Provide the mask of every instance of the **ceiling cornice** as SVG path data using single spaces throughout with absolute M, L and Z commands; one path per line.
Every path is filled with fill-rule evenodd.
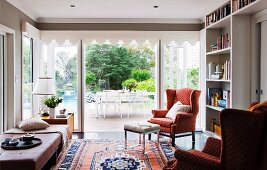
M 171 19 L 165 18 L 167 19 L 157 18 L 143 18 L 145 19 L 137 18 L 38 18 L 37 21 L 37 23 L 170 23 L 177 24 L 181 23 L 186 24 L 195 24 L 202 23 L 201 19 Z

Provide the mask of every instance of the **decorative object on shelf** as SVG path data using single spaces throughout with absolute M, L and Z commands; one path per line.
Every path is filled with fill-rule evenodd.
M 54 118 L 55 116 L 55 108 L 58 104 L 62 102 L 62 98 L 60 98 L 56 96 L 52 96 L 48 98 L 47 97 L 44 101 L 44 103 L 48 108 L 49 106 L 49 116 L 50 118 Z
M 222 97 L 222 88 L 208 88 L 208 104 L 214 106 L 216 106 L 217 108 L 218 104 L 218 99 L 219 101 Z
M 47 112 L 47 110 L 43 104 L 44 104 L 45 97 L 44 96 L 50 95 L 54 95 L 55 93 L 55 89 L 53 79 L 50 77 L 39 77 L 37 81 L 35 87 L 34 85 L 33 93 L 31 94 L 35 95 L 39 95 L 43 97 L 40 98 L 39 113 L 42 113 L 40 114 Z
M 212 62 L 211 61 L 208 65 L 208 69 L 209 73 L 208 71 L 209 79 L 210 79 L 213 77 L 211 76 L 215 74 L 215 64 Z

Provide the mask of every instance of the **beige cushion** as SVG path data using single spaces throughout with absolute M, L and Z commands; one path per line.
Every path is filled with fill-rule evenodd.
M 46 122 L 40 119 L 36 118 L 31 118 L 29 119 L 28 119 L 21 121 L 17 123 L 17 127 L 25 131 L 30 130 L 34 130 L 45 129 L 50 126 L 49 125 L 47 122 Z
M 184 105 L 179 101 L 177 102 L 176 102 L 168 112 L 166 115 L 167 118 L 172 118 L 170 119 L 175 120 L 176 118 L 177 113 L 180 112 L 190 112 L 191 110 L 191 106 L 189 105 Z

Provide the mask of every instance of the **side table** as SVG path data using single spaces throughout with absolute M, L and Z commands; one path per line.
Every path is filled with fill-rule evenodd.
M 64 124 L 69 126 L 69 129 L 68 136 L 70 140 L 72 137 L 72 135 L 74 131 L 74 113 L 69 113 L 69 115 L 65 118 L 54 118 L 52 119 L 48 117 L 50 116 L 41 117 L 41 119 L 49 124 Z

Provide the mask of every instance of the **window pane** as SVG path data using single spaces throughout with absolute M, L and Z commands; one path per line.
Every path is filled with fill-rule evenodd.
M 190 44 L 186 42 L 181 46 L 177 45 L 175 42 L 171 42 L 169 45 L 165 45 L 164 48 L 164 105 L 166 106 L 167 99 L 166 98 L 166 94 L 165 92 L 167 88 L 178 89 L 187 87 L 195 89 L 199 89 L 199 73 L 200 45 L 198 41 L 196 44 Z
M 24 36 L 23 39 L 23 79 L 23 112 L 22 119 L 26 119 L 32 117 L 32 39 L 28 38 Z
M 78 129 L 78 109 L 77 91 L 78 93 L 77 86 L 77 68 L 78 60 L 77 62 L 78 57 L 77 52 L 77 46 L 70 46 L 66 47 L 55 47 L 55 78 L 56 92 L 58 96 L 63 98 L 63 102 L 57 107 L 56 108 L 57 112 L 61 109 L 65 108 L 67 113 L 74 113 L 74 129 Z

